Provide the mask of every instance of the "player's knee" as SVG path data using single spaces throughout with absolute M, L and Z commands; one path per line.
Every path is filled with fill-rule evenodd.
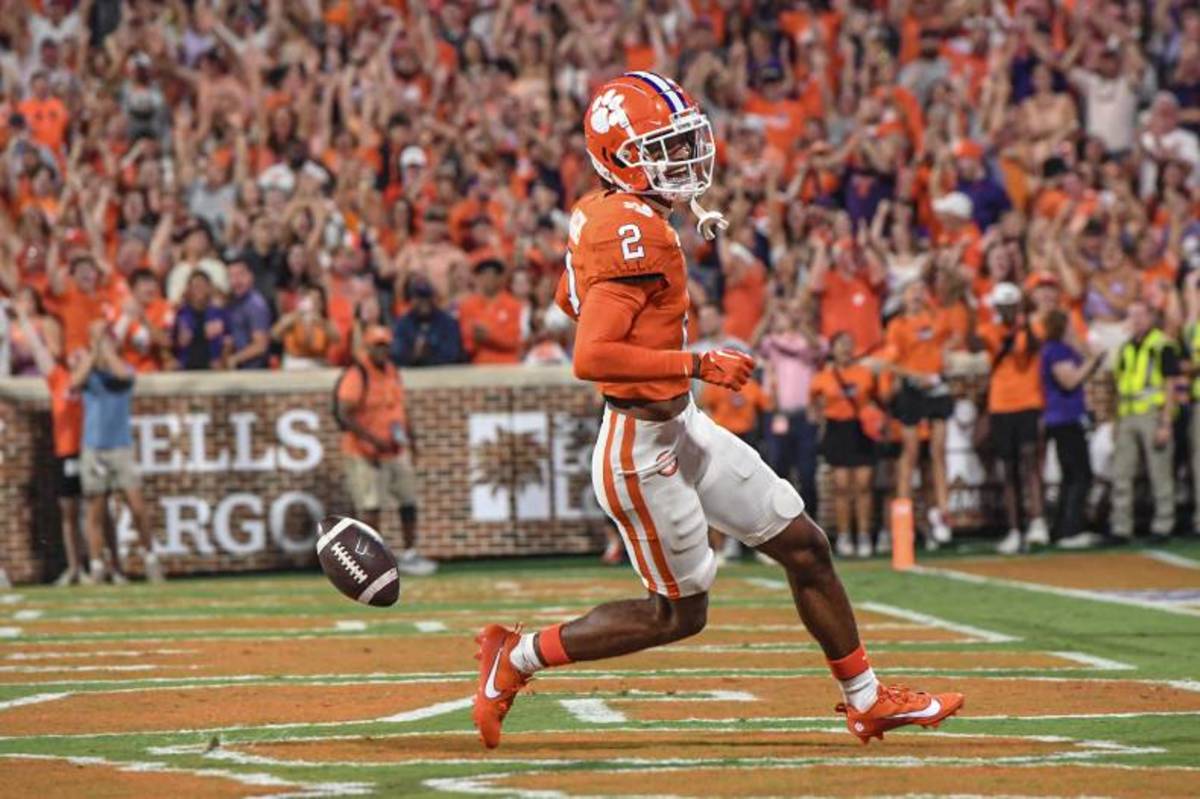
M 827 536 L 806 513 L 794 519 L 785 532 L 789 546 L 786 550 L 776 556 L 786 570 L 793 574 L 803 577 L 811 577 L 833 567 L 831 553 Z
M 667 603 L 668 613 L 667 622 L 663 627 L 665 643 L 681 640 L 695 635 L 703 630 L 707 622 L 707 594 L 701 594 L 677 601 Z

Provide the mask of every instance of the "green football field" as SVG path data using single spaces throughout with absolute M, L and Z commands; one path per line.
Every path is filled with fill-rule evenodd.
M 591 558 L 505 561 L 447 566 L 436 578 L 406 580 L 400 604 L 386 610 L 359 606 L 340 596 L 319 574 L 187 580 L 162 585 L 66 589 L 26 588 L 0 593 L 0 787 L 3 796 L 566 796 L 875 795 L 1200 796 L 1200 542 L 1165 547 L 1002 559 L 985 556 L 924 556 L 916 573 L 894 574 L 882 560 L 841 565 L 876 669 L 890 682 L 967 694 L 964 712 L 935 731 L 898 731 L 862 747 L 831 711 L 840 697 L 818 650 L 797 622 L 781 571 L 749 562 L 722 569 L 713 592 L 709 628 L 696 637 L 654 652 L 543 673 L 513 707 L 501 748 L 485 753 L 471 728 L 469 705 L 476 674 L 472 634 L 488 621 L 539 626 L 567 618 L 600 601 L 638 595 L 640 585 L 629 568 L 599 568 Z

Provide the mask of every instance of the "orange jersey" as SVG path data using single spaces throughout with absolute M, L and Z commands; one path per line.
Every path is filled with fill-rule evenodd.
M 465 350 L 474 364 L 514 364 L 520 362 L 525 335 L 527 313 L 525 305 L 508 291 L 503 290 L 490 299 L 481 294 L 469 294 L 461 300 L 458 309 L 462 340 Z M 479 335 L 480 327 L 484 335 L 483 339 Z
M 758 412 L 772 409 L 771 400 L 756 381 L 751 379 L 738 392 L 713 384 L 705 384 L 701 396 L 701 406 L 718 425 L 737 435 L 742 435 L 755 431 L 758 420 Z
M 578 319 L 592 289 L 598 284 L 616 279 L 643 276 L 657 278 L 646 283 L 648 299 L 637 313 L 623 338 L 623 343 L 648 350 L 679 351 L 686 349 L 686 315 L 689 305 L 686 264 L 677 234 L 646 202 L 636 195 L 615 191 L 599 191 L 585 196 L 574 207 L 570 223 L 566 270 L 560 287 L 559 304 L 571 316 Z M 617 398 L 659 400 L 675 397 L 689 390 L 689 374 L 681 367 L 679 376 L 638 381 L 611 382 L 599 381 L 603 394 Z M 577 349 L 587 343 L 577 341 Z
M 942 368 L 943 348 L 952 335 L 951 321 L 948 316 L 928 311 L 923 311 L 914 315 L 904 315 L 896 317 L 889 322 L 886 337 L 889 360 L 908 371 L 928 375 L 940 374 Z
M 865 366 L 856 363 L 840 370 L 831 364 L 815 375 L 810 385 L 810 402 L 814 403 L 820 400 L 823 404 L 823 414 L 826 419 L 837 421 L 849 421 L 855 419 L 862 407 L 872 400 L 875 392 L 875 379 L 871 371 Z
M 1043 408 L 1043 398 L 1040 380 L 1040 357 L 1038 351 L 1031 348 L 1026 331 L 1016 331 L 1015 339 L 1008 352 L 998 360 L 1006 336 L 1012 333 L 1012 329 L 1001 323 L 991 323 L 980 327 L 979 334 L 986 344 L 992 360 L 992 372 L 988 389 L 988 411 L 992 413 L 1004 413 L 1029 410 L 1037 410 Z

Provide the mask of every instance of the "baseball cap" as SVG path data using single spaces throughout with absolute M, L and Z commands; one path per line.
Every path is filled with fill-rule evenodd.
M 969 139 L 960 139 L 954 144 L 953 151 L 954 157 L 959 159 L 982 160 L 984 153 L 983 147 L 976 141 Z
M 1010 282 L 1002 282 L 995 285 L 989 294 L 989 301 L 993 307 L 1000 306 L 1011 306 L 1020 304 L 1022 297 L 1021 289 L 1015 284 Z
M 420 146 L 414 145 L 409 145 L 401 152 L 399 163 L 402 168 L 414 166 L 426 166 L 428 163 L 428 159 L 424 151 Z
M 972 216 L 973 204 L 971 200 L 966 194 L 957 191 L 948 193 L 934 200 L 932 204 L 933 211 L 937 214 L 956 217 L 962 219 L 968 219 Z
M 1044 287 L 1049 287 L 1060 288 L 1061 284 L 1058 278 L 1053 274 L 1046 272 L 1035 272 L 1028 277 L 1025 282 L 1025 287 L 1027 291 L 1031 291 L 1037 288 Z
M 391 330 L 385 326 L 379 325 L 373 325 L 366 330 L 364 334 L 364 341 L 367 346 L 391 344 L 393 339 Z

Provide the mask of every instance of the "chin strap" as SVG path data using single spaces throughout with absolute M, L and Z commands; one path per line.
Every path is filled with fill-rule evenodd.
M 690 208 L 697 218 L 697 231 L 707 240 L 713 240 L 718 232 L 725 231 L 729 225 L 728 221 L 721 212 L 707 210 L 699 204 L 698 199 L 693 197 L 690 202 Z

